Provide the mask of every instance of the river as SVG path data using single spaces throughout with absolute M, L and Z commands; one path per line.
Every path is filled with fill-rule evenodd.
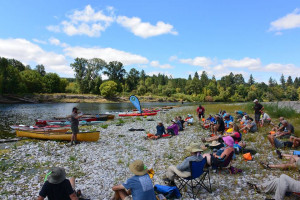
M 35 119 L 50 119 L 54 117 L 64 117 L 71 114 L 72 108 L 76 106 L 81 110 L 79 111 L 86 114 L 109 113 L 118 114 L 118 112 L 130 111 L 135 107 L 130 103 L 54 103 L 46 104 L 0 104 L 0 139 L 7 138 L 11 138 L 15 137 L 15 132 L 8 126 L 16 124 L 33 125 L 35 124 Z M 161 102 L 149 103 L 141 103 L 142 108 L 157 107 L 168 106 L 181 105 L 181 103 Z M 182 105 L 191 105 L 194 103 L 185 103 Z

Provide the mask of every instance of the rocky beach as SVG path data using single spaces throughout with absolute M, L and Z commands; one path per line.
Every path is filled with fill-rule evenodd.
M 44 177 L 51 167 L 57 166 L 66 168 L 67 177 L 76 176 L 76 189 L 80 189 L 86 198 L 103 200 L 111 198 L 113 194 L 111 187 L 116 184 L 120 184 L 132 175 L 128 167 L 131 162 L 137 159 L 142 159 L 149 169 L 153 168 L 155 172 L 153 184 L 164 184 L 163 180 L 167 167 L 172 164 L 177 166 L 188 155 L 184 148 L 192 142 L 201 142 L 201 137 L 207 137 L 209 132 L 201 128 L 198 122 L 191 126 L 187 126 L 179 135 L 170 138 L 155 140 L 145 140 L 146 133 L 155 133 L 157 122 L 162 121 L 166 126 L 170 124 L 169 121 L 179 114 L 184 117 L 189 113 L 195 114 L 195 106 L 188 106 L 173 109 L 167 112 L 159 112 L 157 116 L 151 117 L 136 117 L 106 122 L 107 126 L 97 126 L 91 127 L 100 131 L 100 140 L 93 143 L 84 142 L 78 145 L 68 147 L 67 143 L 54 141 L 28 140 L 22 140 L 15 143 L 5 144 L 0 152 L 1 157 L 0 194 L 0 199 L 32 199 L 37 196 L 43 184 Z M 232 162 L 232 166 L 242 169 L 242 173 L 231 175 L 226 169 L 216 173 L 210 172 L 211 183 L 213 192 L 201 191 L 198 199 L 265 199 L 267 195 L 257 193 L 248 187 L 246 182 L 261 183 L 265 180 L 269 180 L 284 173 L 296 179 L 300 173 L 296 171 L 265 170 L 259 164 L 260 160 L 276 163 L 283 162 L 277 158 L 275 151 L 266 140 L 266 132 L 262 131 L 254 134 L 247 134 L 243 136 L 248 148 L 254 149 L 258 152 L 254 157 L 253 161 L 244 161 L 241 155 L 236 155 L 236 159 Z M 131 128 L 144 129 L 146 131 L 127 131 Z M 182 199 L 190 199 L 184 191 Z M 290 153 L 290 150 L 284 150 L 285 153 Z M 119 122 L 123 126 L 116 126 Z

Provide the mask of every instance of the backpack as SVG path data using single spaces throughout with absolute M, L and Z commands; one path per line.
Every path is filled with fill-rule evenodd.
M 154 184 L 154 191 L 159 194 L 163 194 L 167 199 L 176 198 L 180 198 L 181 196 L 179 189 L 175 186 L 168 186 L 156 184 L 155 186 Z

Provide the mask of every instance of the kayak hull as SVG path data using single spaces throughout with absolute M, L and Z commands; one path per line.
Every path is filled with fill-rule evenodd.
M 71 141 L 72 134 L 71 133 L 67 133 L 49 132 L 36 132 L 28 131 L 16 130 L 17 137 L 25 137 L 38 139 L 49 140 L 56 140 L 67 141 Z M 95 142 L 96 140 L 97 142 L 100 137 L 100 132 L 99 131 L 95 132 L 82 132 L 77 134 L 77 140 L 80 141 Z
M 123 113 L 119 114 L 119 117 L 136 116 L 152 116 L 157 115 L 157 112 L 152 112 L 154 113 Z

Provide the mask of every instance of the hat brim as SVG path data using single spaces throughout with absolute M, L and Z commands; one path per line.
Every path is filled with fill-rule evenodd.
M 220 145 L 222 143 L 218 143 L 216 144 L 212 145 L 214 144 L 210 144 L 208 145 L 212 147 Z
M 65 172 L 64 172 L 61 177 L 57 178 L 55 178 L 52 176 L 50 174 L 50 177 L 49 175 L 47 179 L 49 183 L 54 184 L 58 184 L 62 182 L 66 179 L 66 175 Z
M 140 176 L 147 174 L 148 170 L 149 169 L 145 169 L 142 171 L 137 171 L 134 167 L 133 163 L 132 162 L 129 166 L 130 171 L 134 174 Z
M 203 152 L 203 150 L 198 148 L 194 148 L 196 149 L 191 149 L 189 150 L 193 153 L 198 152 Z

